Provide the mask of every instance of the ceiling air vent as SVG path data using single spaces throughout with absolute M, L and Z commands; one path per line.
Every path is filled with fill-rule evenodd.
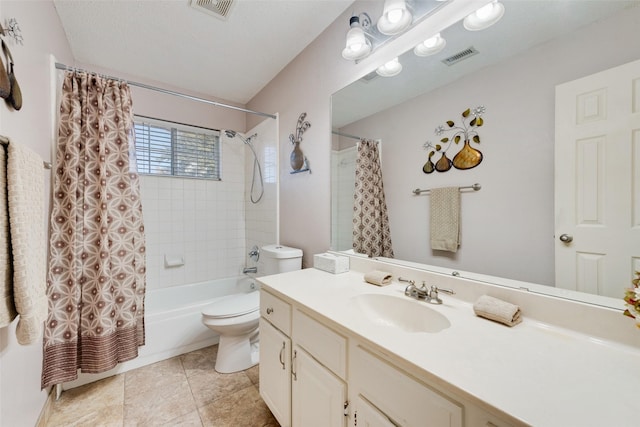
M 472 56 L 479 53 L 473 46 L 470 47 L 459 52 L 441 61 L 448 66 L 450 66 Z
M 226 20 L 228 17 L 236 0 L 191 0 L 190 5 L 195 9 L 214 16 L 221 19 Z

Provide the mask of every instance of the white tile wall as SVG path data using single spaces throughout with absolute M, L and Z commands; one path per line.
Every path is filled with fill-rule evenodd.
M 351 147 L 340 151 L 332 151 L 331 171 L 332 187 L 332 239 L 331 244 L 333 249 L 338 250 L 347 250 L 352 248 L 352 224 L 355 182 L 355 164 L 357 151 L 355 147 Z
M 255 143 L 265 178 L 265 193 L 259 204 L 255 205 L 249 201 L 253 157 L 249 149 L 237 139 L 222 138 L 222 181 L 141 175 L 141 191 L 147 248 L 147 290 L 156 289 L 221 278 L 239 276 L 246 265 L 254 266 L 247 259 L 248 248 L 277 242 L 277 181 L 268 177 L 277 177 L 277 164 L 269 160 L 269 152 L 276 149 L 276 139 L 267 129 L 261 131 Z M 165 267 L 165 256 L 171 258 L 184 258 L 184 265 L 176 267 Z
M 239 275 L 244 265 L 245 241 L 244 176 L 244 153 L 241 147 L 223 146 L 222 180 L 218 181 L 144 175 L 140 178 L 147 247 L 147 289 L 155 289 Z M 165 267 L 165 257 L 183 257 L 184 265 L 176 267 Z
M 264 182 L 264 194 L 259 203 L 253 204 L 250 200 L 251 181 L 253 174 L 253 155 L 248 148 L 246 153 L 245 172 L 246 181 L 245 186 L 246 229 L 247 251 L 254 245 L 261 247 L 265 245 L 279 243 L 277 230 L 278 170 L 278 156 L 276 132 L 276 122 L 272 120 L 266 120 L 247 134 L 257 133 L 257 137 L 252 141 L 261 165 Z M 254 187 L 254 200 L 259 195 L 259 178 L 257 175 Z M 245 265 L 253 267 L 257 265 L 247 257 Z

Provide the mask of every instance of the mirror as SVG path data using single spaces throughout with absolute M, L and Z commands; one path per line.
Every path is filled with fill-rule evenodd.
M 372 73 L 334 94 L 332 98 L 332 250 L 351 249 L 351 221 L 356 141 L 361 137 L 380 141 L 382 167 L 395 259 L 421 268 L 519 287 L 622 309 L 623 289 L 630 286 L 633 269 L 640 270 L 640 254 L 622 264 L 621 273 L 613 289 L 599 295 L 582 285 L 599 275 L 587 265 L 579 271 L 577 284 L 567 289 L 556 285 L 556 252 L 571 245 L 560 242 L 556 223 L 554 189 L 562 177 L 563 164 L 555 165 L 556 104 L 555 86 L 638 60 L 640 51 L 635 34 L 640 22 L 639 1 L 552 1 L 502 0 L 506 10 L 502 20 L 484 31 L 466 31 L 460 22 L 440 33 L 448 43 L 440 53 L 427 57 L 417 57 L 411 50 L 398 57 L 404 70 L 393 78 L 384 78 Z M 422 169 L 430 153 L 422 147 L 426 143 L 438 144 L 440 137 L 433 131 L 448 120 L 458 121 L 463 110 L 485 106 L 484 124 L 478 131 L 482 143 L 473 145 L 484 154 L 483 163 L 472 169 L 425 174 Z M 481 191 L 461 191 L 461 245 L 456 253 L 431 250 L 429 243 L 429 198 L 428 194 L 414 195 L 412 190 L 452 186 L 469 186 L 475 183 L 481 184 Z M 446 65 L 441 61 L 471 47 L 478 52 L 452 65 Z M 449 159 L 461 148 L 452 144 Z M 635 101 L 640 104 L 640 86 L 638 82 Z M 636 193 L 639 176 L 634 174 Z M 622 197 L 632 198 L 631 192 Z

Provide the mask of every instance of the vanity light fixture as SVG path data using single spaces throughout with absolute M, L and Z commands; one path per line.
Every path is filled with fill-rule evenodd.
M 371 22 L 369 17 L 365 12 L 359 16 L 352 16 L 350 19 L 350 29 L 347 34 L 346 39 L 346 46 L 342 53 L 342 57 L 348 60 L 359 60 L 365 58 L 370 54 L 372 47 L 370 42 L 367 38 L 363 29 L 360 23 L 360 17 L 363 17 L 363 25 L 369 26 Z
M 437 34 L 427 39 L 423 42 L 414 47 L 414 54 L 418 56 L 424 57 L 429 56 L 435 54 L 439 52 L 444 48 L 446 44 L 446 40 L 441 37 L 440 33 Z
M 387 35 L 396 35 L 407 29 L 412 22 L 412 14 L 406 6 L 405 0 L 385 0 L 383 9 L 383 13 L 377 23 L 377 28 L 380 33 Z
M 402 66 L 399 62 L 397 57 L 392 60 L 377 68 L 376 73 L 383 77 L 390 77 L 394 76 L 398 74 L 402 71 Z
M 470 31 L 476 31 L 486 29 L 500 20 L 504 13 L 505 9 L 503 4 L 498 0 L 493 0 L 493 1 L 480 8 L 465 18 L 463 22 L 464 28 Z

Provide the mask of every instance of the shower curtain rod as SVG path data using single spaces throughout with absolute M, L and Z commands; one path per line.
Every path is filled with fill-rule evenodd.
M 235 110 L 261 116 L 275 119 L 276 115 L 266 113 L 247 109 L 213 101 L 198 97 L 178 92 L 128 80 L 103 74 L 96 73 L 104 77 L 125 82 L 129 85 L 155 91 L 166 94 L 184 98 L 216 106 Z M 56 62 L 55 65 L 56 69 L 68 71 L 86 72 L 90 73 L 92 72 L 81 68 L 68 66 L 64 64 Z
M 361 141 L 359 140 L 369 139 L 358 136 L 341 132 L 340 131 L 332 130 L 332 134 L 348 138 L 355 139 Z M 374 139 L 375 142 L 380 142 L 378 141 Z
M 9 138 L 6 137 L 2 135 L 0 135 L 0 144 L 4 145 L 8 145 L 9 143 Z M 46 169 L 52 169 L 52 165 L 51 162 L 43 161 L 43 167 Z

